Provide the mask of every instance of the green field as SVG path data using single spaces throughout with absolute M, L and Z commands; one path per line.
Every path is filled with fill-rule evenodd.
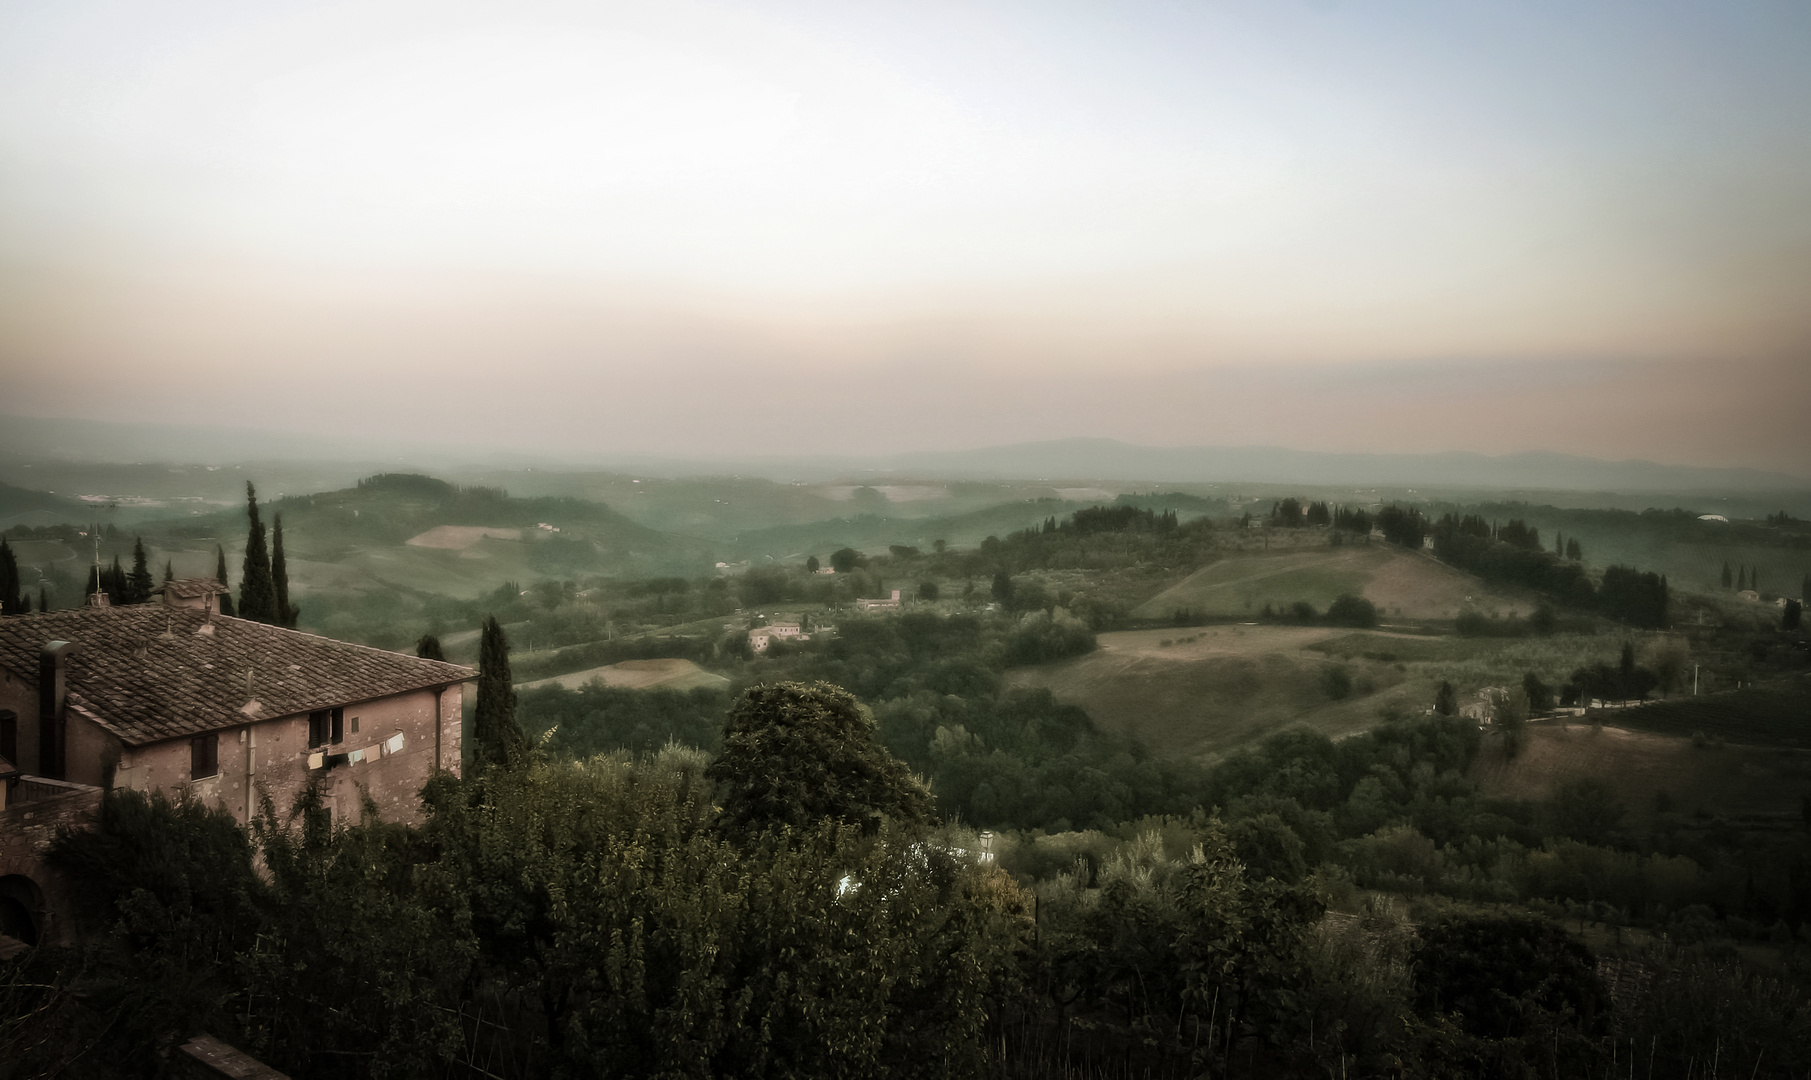
M 684 659 L 650 659 L 646 660 L 630 660 L 530 682 L 516 684 L 518 689 L 528 689 L 548 685 L 558 685 L 570 690 L 576 690 L 595 681 L 607 686 L 630 689 L 686 691 L 702 687 L 725 688 L 731 683 L 728 678 L 705 670 L 692 661 Z
M 1439 563 L 1427 556 L 1391 545 L 1376 543 L 1240 553 L 1218 560 L 1140 605 L 1133 614 L 1147 618 L 1167 618 L 1182 610 L 1203 617 L 1256 617 L 1266 605 L 1281 612 L 1300 600 L 1323 612 L 1340 594 L 1361 595 L 1375 603 L 1383 619 L 1450 620 L 1468 608 L 1501 614 L 1526 613 L 1535 606 L 1530 599 L 1490 590 L 1475 578 Z
M 1608 722 L 1656 734 L 1687 737 L 1698 734 L 1732 743 L 1811 749 L 1811 689 L 1802 678 L 1792 685 L 1739 690 L 1703 696 L 1681 697 L 1616 712 Z
M 1811 751 L 1776 747 L 1695 745 L 1692 739 L 1637 730 L 1636 718 L 1650 707 L 1623 710 L 1603 726 L 1545 721 L 1530 724 L 1524 744 L 1513 760 L 1506 757 L 1499 739 L 1488 739 L 1473 768 L 1473 775 L 1487 795 L 1538 801 L 1549 798 L 1560 786 L 1590 777 L 1614 790 L 1633 821 L 1649 820 L 1670 812 L 1697 821 L 1702 813 L 1742 820 L 1745 827 L 1802 827 L 1800 800 L 1811 794 Z
M 1381 710 L 1419 710 L 1432 700 L 1433 686 L 1426 676 L 1374 660 L 1336 661 L 1311 647 L 1342 632 L 1316 628 L 1265 626 L 1225 626 L 1188 630 L 1140 630 L 1099 635 L 1099 649 L 1076 659 L 1011 672 L 1009 686 L 1049 689 L 1060 700 L 1082 706 L 1104 732 L 1127 735 L 1165 753 L 1215 756 L 1293 724 L 1303 724 L 1337 738 L 1372 726 Z M 1334 701 L 1324 683 L 1328 669 L 1342 667 L 1352 680 L 1348 697 Z

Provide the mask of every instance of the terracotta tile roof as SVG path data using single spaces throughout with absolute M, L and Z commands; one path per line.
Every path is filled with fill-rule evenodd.
M 263 720 L 474 679 L 475 670 L 239 619 L 153 604 L 110 608 L 88 608 L 0 618 L 0 665 L 35 686 L 43 644 L 60 638 L 81 645 L 68 660 L 69 703 L 132 746 Z

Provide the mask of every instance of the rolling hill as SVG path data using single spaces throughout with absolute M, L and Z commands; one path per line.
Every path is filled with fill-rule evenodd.
M 1141 618 L 1166 618 L 1179 611 L 1207 617 L 1255 617 L 1267 605 L 1280 612 L 1300 600 L 1323 612 L 1341 594 L 1361 595 L 1375 603 L 1383 620 L 1448 620 L 1470 607 L 1485 612 L 1527 614 L 1535 605 L 1532 599 L 1494 591 L 1474 577 L 1417 552 L 1381 543 L 1241 553 L 1217 560 L 1140 605 L 1133 613 Z

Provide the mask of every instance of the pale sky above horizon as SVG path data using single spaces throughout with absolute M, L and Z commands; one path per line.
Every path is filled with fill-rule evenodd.
M 1271 2 L 975 3 L 88 3 L 0 8 L 0 414 L 165 420 L 550 449 L 674 454 L 887 452 L 1091 434 L 1162 445 L 1254 443 L 1353 451 L 1545 450 L 1811 472 L 1811 6 L 1800 2 L 1668 3 Z

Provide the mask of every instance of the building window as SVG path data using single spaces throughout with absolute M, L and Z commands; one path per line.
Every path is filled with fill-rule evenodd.
M 19 765 L 17 751 L 17 736 L 18 724 L 16 714 L 8 710 L 0 710 L 0 758 L 4 758 L 7 762 L 16 766 Z
M 191 780 L 197 780 L 218 775 L 218 734 L 211 733 L 191 739 Z
M 329 743 L 338 744 L 344 740 L 344 718 L 343 709 L 335 708 L 330 710 L 321 710 L 311 713 L 309 717 L 309 748 L 313 750 Z M 354 733 L 357 730 L 355 720 Z
M 350 719 L 350 733 L 355 735 L 359 733 L 360 729 L 360 722 L 359 717 L 355 716 Z

